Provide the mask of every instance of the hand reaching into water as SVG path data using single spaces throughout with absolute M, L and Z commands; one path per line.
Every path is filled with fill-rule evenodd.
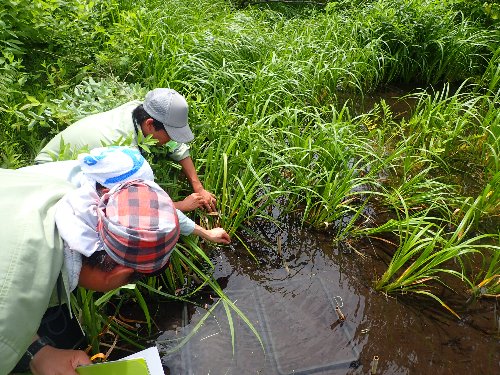
M 203 228 L 196 224 L 194 229 L 193 234 L 197 235 L 203 238 L 212 242 L 218 243 L 229 244 L 231 241 L 230 237 L 226 231 L 222 228 L 214 228 L 209 230 Z

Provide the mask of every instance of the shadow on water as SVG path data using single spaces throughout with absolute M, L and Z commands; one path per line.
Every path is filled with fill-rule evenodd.
M 248 245 L 260 262 L 257 264 L 242 246 L 212 250 L 211 256 L 217 268 L 215 275 L 224 287 L 225 292 L 250 320 L 261 336 L 264 349 L 245 323 L 232 313 L 235 337 L 233 354 L 230 330 L 225 310 L 220 304 L 186 345 L 180 350 L 162 358 L 169 374 L 369 374 L 374 356 L 379 358 L 377 374 L 480 374 L 497 374 L 500 367 L 500 343 L 495 320 L 495 301 L 475 302 L 467 306 L 454 295 L 443 290 L 445 300 L 461 304 L 461 320 L 457 320 L 438 305 L 428 300 L 418 300 L 410 296 L 397 298 L 388 297 L 373 290 L 373 280 L 382 272 L 384 264 L 378 254 L 377 244 L 368 243 L 356 249 L 366 257 L 361 257 L 354 252 L 344 252 L 333 246 L 329 235 L 303 229 L 295 219 L 289 218 L 278 228 L 267 223 L 252 229 L 263 231 L 268 239 L 281 237 L 281 257 L 276 246 L 250 239 Z M 155 320 L 162 332 L 156 341 L 161 352 L 165 352 L 190 333 L 205 315 L 207 309 L 167 304 L 158 309 Z M 203 296 L 199 302 L 207 308 L 213 307 L 213 296 Z

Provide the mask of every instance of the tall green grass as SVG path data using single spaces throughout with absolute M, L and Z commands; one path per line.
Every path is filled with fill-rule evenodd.
M 452 233 L 446 233 L 445 227 L 437 225 L 427 219 L 425 214 L 417 219 L 417 225 L 399 228 L 401 241 L 383 275 L 375 282 L 375 289 L 390 293 L 413 293 L 425 295 L 434 299 L 457 317 L 459 316 L 434 293 L 432 283 L 437 282 L 446 286 L 440 275 L 450 275 L 458 278 L 470 286 L 471 282 L 467 277 L 462 262 L 462 257 L 487 249 L 498 251 L 498 246 L 493 246 L 481 242 L 492 235 L 479 235 L 470 237 L 466 236 L 473 225 L 477 201 L 469 208 Z M 449 261 L 456 261 L 461 267 L 457 270 Z M 400 224 L 405 225 L 405 220 Z
M 498 246 L 484 223 L 498 215 L 500 200 L 497 190 L 500 166 L 499 55 L 498 29 L 490 26 L 492 19 L 484 15 L 481 2 L 417 0 L 330 2 L 324 8 L 303 4 L 299 6 L 262 4 L 239 8 L 229 1 L 91 1 L 8 2 L 0 12 L 2 53 L 0 60 L 0 152 L 2 167 L 14 168 L 29 164 L 48 139 L 79 118 L 143 96 L 147 90 L 157 86 L 172 87 L 185 95 L 190 105 L 190 124 L 197 136 L 192 145 L 192 156 L 205 187 L 217 195 L 219 221 L 237 240 L 253 219 L 279 221 L 279 213 L 299 212 L 304 226 L 326 231 L 338 242 L 389 232 L 400 238 L 396 253 L 375 287 L 388 293 L 421 293 L 454 310 L 435 293 L 434 285 L 456 275 L 475 295 L 498 294 Z M 179 244 L 167 273 L 138 285 L 135 292 L 102 295 L 78 291 L 75 307 L 96 347 L 99 335 L 108 325 L 126 340 L 139 340 L 122 326 L 109 325 L 107 307 L 133 294 L 148 317 L 146 300 L 156 294 L 166 298 L 190 298 L 206 286 L 216 290 L 227 308 L 229 322 L 233 313 L 242 314 L 224 298 L 223 290 L 210 278 L 213 267 L 204 245 L 190 238 Z M 353 118 L 353 108 L 383 85 L 402 82 L 429 87 L 416 93 L 417 107 L 403 120 L 396 120 L 388 105 L 381 101 L 373 112 Z M 183 197 L 190 189 L 159 151 L 157 159 L 150 156 L 158 181 L 175 199 Z M 460 265 L 464 256 L 480 252 L 486 257 L 480 269 L 470 270 Z M 369 219 L 373 212 L 388 214 L 385 223 Z M 203 212 L 193 217 L 205 226 Z M 63 157 L 75 156 L 66 149 Z

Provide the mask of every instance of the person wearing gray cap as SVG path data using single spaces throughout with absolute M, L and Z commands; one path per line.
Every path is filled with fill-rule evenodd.
M 159 145 L 164 145 L 169 151 L 168 156 L 180 164 L 193 189 L 194 193 L 190 195 L 183 200 L 175 203 L 177 209 L 184 211 L 190 211 L 200 207 L 210 211 L 215 211 L 216 200 L 214 195 L 206 190 L 199 179 L 193 162 L 190 156 L 188 143 L 195 139 L 188 123 L 188 105 L 184 97 L 175 90 L 167 88 L 157 88 L 148 92 L 143 102 L 136 100 L 124 104 L 111 110 L 86 117 L 76 122 L 61 132 L 48 142 L 35 158 L 35 163 L 39 164 L 58 160 L 62 145 L 69 146 L 71 152 L 75 153 L 84 148 L 90 149 L 100 147 L 104 144 L 109 145 L 127 139 L 131 140 L 132 146 L 137 146 L 139 132 L 146 136 L 150 135 L 157 140 Z

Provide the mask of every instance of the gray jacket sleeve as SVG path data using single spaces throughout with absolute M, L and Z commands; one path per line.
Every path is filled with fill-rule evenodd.
M 191 234 L 194 231 L 195 227 L 195 223 L 182 212 L 181 211 L 177 209 L 177 213 L 179 221 L 180 230 L 181 234 L 186 236 Z

